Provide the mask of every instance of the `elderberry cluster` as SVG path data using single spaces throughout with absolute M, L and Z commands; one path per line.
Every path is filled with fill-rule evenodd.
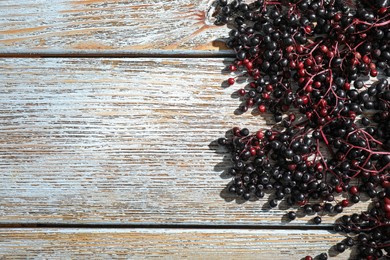
M 228 85 L 234 85 L 237 77 L 247 79 L 248 85 L 237 91 L 242 103 L 239 107 L 241 113 L 253 109 L 260 113 L 271 112 L 276 125 L 269 129 L 262 129 L 252 132 L 245 128 L 234 127 L 226 137 L 218 139 L 218 143 L 230 151 L 233 165 L 229 171 L 233 179 L 228 191 L 246 200 L 264 197 L 266 192 L 273 193 L 269 202 L 269 207 L 277 207 L 279 200 L 286 200 L 290 206 L 299 206 L 305 214 L 325 213 L 330 214 L 341 213 L 345 207 L 360 201 L 363 193 L 372 199 L 372 204 L 367 212 L 342 217 L 339 223 L 335 225 L 335 231 L 357 234 L 334 246 L 338 252 L 342 252 L 348 247 L 359 245 L 358 259 L 378 259 L 386 254 L 390 257 L 390 87 L 387 79 L 390 75 L 390 4 L 389 0 L 364 1 L 322 0 L 296 0 L 292 1 L 278 0 L 256 0 L 251 2 L 218 0 L 216 23 L 233 26 L 225 45 L 236 52 L 236 59 L 228 68 L 235 76 L 228 79 Z M 321 217 L 317 215 L 311 220 L 316 224 L 321 224 Z M 291 220 L 296 219 L 296 213 L 292 211 L 286 215 Z M 319 254 L 318 259 L 327 259 L 327 253 Z M 340 200 L 336 198 L 343 194 L 348 198 Z M 377 79 L 371 85 L 369 77 Z

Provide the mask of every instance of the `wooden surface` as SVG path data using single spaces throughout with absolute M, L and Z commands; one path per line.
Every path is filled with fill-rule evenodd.
M 230 179 L 225 172 L 230 163 L 227 154 L 213 143 L 234 125 L 247 126 L 253 131 L 272 123 L 268 115 L 261 117 L 250 113 L 235 115 L 239 102 L 233 92 L 247 83 L 239 79 L 235 87 L 227 88 L 224 82 L 229 76 L 225 70 L 232 53 L 224 48 L 223 41 L 229 29 L 212 25 L 212 1 L 200 0 L 167 1 L 163 0 L 124 1 L 116 0 L 90 0 L 70 1 L 26 0 L 18 1 L 2 0 L 0 6 L 0 88 L 0 259 L 96 259 L 157 257 L 161 258 L 234 259 L 296 259 L 325 252 L 344 237 L 325 230 L 338 216 L 324 216 L 321 229 L 314 229 L 309 216 L 300 215 L 296 221 L 288 222 L 284 216 L 289 210 L 283 204 L 272 210 L 266 207 L 267 198 L 246 202 L 234 198 L 225 191 Z M 347 208 L 346 213 L 366 209 L 365 203 Z M 348 251 L 331 259 L 347 259 Z
M 220 37 L 225 37 L 228 31 L 227 27 L 218 27 L 214 25 L 212 1 L 208 0 L 143 0 L 139 1 L 123 0 L 65 0 L 61 1 L 35 0 L 16 1 L 12 0 L 1 0 L 0 5 L 0 46 L 1 52 L 28 52 L 43 51 L 47 53 L 54 52 L 76 53 L 83 50 L 93 51 L 104 53 L 114 50 L 129 53 L 140 51 L 145 52 L 167 51 L 178 52 L 187 50 L 200 52 L 218 52 L 221 48 L 225 49 L 224 44 Z
M 233 114 L 239 102 L 231 97 L 233 90 L 239 87 L 223 88 L 220 83 L 227 77 L 220 72 L 224 67 L 224 59 L 72 59 L 0 59 L 0 72 L 3 76 L 4 87 L 0 90 L 0 101 L 2 105 L 0 117 L 0 164 L 2 183 L 0 207 L 0 220 L 4 222 L 37 223 L 122 223 L 203 224 L 262 225 L 268 223 L 279 224 L 287 209 L 269 209 L 264 206 L 266 200 L 237 203 L 224 189 L 230 181 L 224 172 L 231 166 L 225 151 L 210 143 L 224 134 L 226 130 L 237 124 L 244 125 L 255 130 L 266 125 L 266 118 L 250 114 L 238 115 Z M 314 216 L 308 216 L 287 224 L 292 225 L 306 223 Z M 332 223 L 336 218 L 327 216 L 323 223 Z
M 77 229 L 10 229 L 0 230 L 0 246 L 4 259 L 84 259 L 92 257 L 94 259 L 143 259 L 147 257 L 173 259 L 238 259 L 296 259 L 307 254 L 316 255 L 322 252 L 328 252 L 331 245 L 343 239 L 343 237 L 323 231 L 291 231 L 287 232 L 276 230 L 251 230 L 247 229 L 237 230 L 191 229 Z M 338 254 L 333 250 L 329 250 L 330 254 L 336 257 L 331 259 L 346 259 L 352 251 L 348 250 L 342 254 Z

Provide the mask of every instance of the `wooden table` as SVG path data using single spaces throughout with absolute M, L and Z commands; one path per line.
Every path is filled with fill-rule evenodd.
M 230 95 L 246 82 L 225 89 L 222 82 L 230 76 L 225 67 L 232 59 L 232 52 L 224 48 L 223 39 L 228 33 L 228 27 L 214 27 L 209 7 L 213 1 L 199 0 L 64 0 L 60 1 L 38 0 L 1 0 L 0 5 L 0 111 L 0 253 L 1 259 L 97 259 L 126 258 L 137 259 L 146 257 L 216 259 L 296 259 L 325 252 L 344 237 L 326 230 L 338 216 L 324 216 L 322 225 L 316 228 L 310 223 L 311 216 L 302 217 L 291 223 L 282 219 L 288 210 L 282 207 L 270 210 L 265 207 L 266 199 L 243 203 L 227 194 L 225 189 L 230 180 L 224 173 L 229 164 L 226 153 L 212 143 L 234 125 L 247 126 L 253 130 L 272 123 L 267 117 L 233 114 L 239 102 Z M 346 259 L 351 254 L 348 250 L 331 259 Z M 348 208 L 349 212 L 358 211 L 359 206 Z

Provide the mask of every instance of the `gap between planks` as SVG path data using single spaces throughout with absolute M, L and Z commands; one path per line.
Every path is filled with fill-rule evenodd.
M 330 225 L 275 225 L 230 225 L 208 224 L 109 224 L 111 223 L 104 224 L 73 224 L 51 223 L 25 223 L 27 224 L 19 223 L 0 223 L 0 229 L 9 228 L 64 228 L 68 229 L 72 228 L 85 229 L 91 228 L 118 229 L 214 229 L 223 230 L 227 229 L 236 230 L 245 230 L 249 229 L 254 230 L 313 230 L 332 231 L 333 227 Z
M 162 50 L 156 51 L 113 51 L 105 50 L 93 51 L 89 50 L 85 51 L 24 51 L 17 52 L 13 51 L 4 51 L 4 50 L 0 52 L 0 58 L 234 58 L 235 54 L 231 51 L 221 51 L 217 52 L 205 51 L 188 51 L 184 50 L 172 51 L 166 51 Z

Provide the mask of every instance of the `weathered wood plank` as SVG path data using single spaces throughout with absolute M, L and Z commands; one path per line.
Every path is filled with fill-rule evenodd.
M 249 114 L 239 115 L 233 114 L 239 102 L 231 97 L 232 91 L 240 87 L 222 88 L 221 83 L 227 76 L 220 73 L 224 66 L 224 59 L 0 59 L 1 88 L 0 97 L 0 223 L 97 223 L 121 224 L 136 223 L 265 225 L 270 224 L 279 224 L 286 210 L 262 208 L 266 200 L 240 202 L 223 192 L 230 179 L 223 173 L 229 163 L 221 150 L 215 151 L 209 147 L 211 142 L 224 135 L 225 131 L 236 125 L 247 126 L 254 131 L 273 121 L 266 118 Z M 293 221 L 293 225 L 307 223 L 312 216 Z M 323 218 L 323 223 L 333 222 L 336 217 Z
M 119 50 L 124 54 L 139 51 L 152 53 L 157 50 L 178 52 L 188 50 L 203 53 L 210 51 L 217 52 L 224 47 L 224 42 L 215 39 L 226 36 L 228 28 L 214 26 L 211 7 L 213 0 L 187 0 L 173 1 L 165 0 L 161 1 L 151 0 L 132 1 L 128 0 L 107 0 L 83 1 L 65 0 L 60 2 L 43 0 L 24 0 L 16 2 L 12 0 L 2 0 L 0 4 L 0 53 L 33 52 L 37 50 L 50 53 L 55 52 L 72 54 L 84 50 L 110 53 L 110 50 Z
M 178 259 L 186 258 L 195 259 L 271 259 L 279 260 L 292 259 L 300 259 L 308 254 L 314 256 L 325 251 L 336 256 L 331 259 L 347 259 L 351 252 L 347 249 L 344 253 L 336 255 L 334 251 L 329 249 L 336 243 L 341 241 L 345 237 L 324 231 L 267 230 L 216 230 L 192 229 L 186 230 L 174 229 L 52 229 L 0 229 L 0 255 L 5 259 L 60 259 L 93 257 L 95 259 L 129 258 L 136 259 L 151 257 Z

